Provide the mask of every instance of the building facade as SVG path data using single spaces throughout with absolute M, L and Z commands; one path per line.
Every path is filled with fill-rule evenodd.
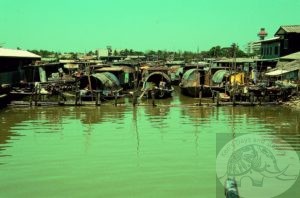
M 286 55 L 300 51 L 300 25 L 290 25 L 288 26 L 282 26 L 278 29 L 273 38 L 261 41 L 261 58 L 264 59 L 276 59 Z
M 8 84 L 13 85 L 18 84 L 23 78 L 24 80 L 24 72 L 23 67 L 33 63 L 34 62 L 41 59 L 41 57 L 37 55 L 27 51 L 10 49 L 0 48 L 0 85 L 3 84 Z

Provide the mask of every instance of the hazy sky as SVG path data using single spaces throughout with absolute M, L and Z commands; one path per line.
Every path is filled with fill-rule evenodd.
M 43 49 L 61 51 L 87 51 L 99 48 L 105 48 L 108 44 L 117 49 L 130 48 L 138 50 L 158 49 L 165 50 L 187 50 L 196 51 L 198 46 L 200 50 L 206 50 L 216 45 L 228 46 L 235 41 L 243 49 L 247 42 L 258 39 L 257 33 L 261 27 L 265 27 L 271 38 L 280 25 L 291 25 L 300 24 L 300 0 L 170 0 L 42 0 L 0 0 L 0 44 L 5 42 L 4 47 L 11 48 L 21 47 L 23 49 Z

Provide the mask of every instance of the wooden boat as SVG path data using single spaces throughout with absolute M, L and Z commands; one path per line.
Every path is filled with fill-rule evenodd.
M 103 67 L 99 69 L 95 69 L 94 72 L 96 73 L 109 72 L 115 75 L 118 79 L 121 87 L 125 90 L 134 88 L 134 84 L 136 76 L 136 73 L 135 68 L 124 65 L 120 65 L 116 66 L 111 66 Z
M 190 66 L 188 67 L 189 69 L 185 71 L 182 77 L 181 83 L 179 85 L 181 89 L 182 94 L 193 97 L 199 97 L 200 92 L 201 90 L 202 96 L 203 97 L 211 97 L 214 91 L 215 92 L 225 92 L 225 79 L 228 77 L 229 73 L 228 71 L 221 67 L 208 67 L 203 64 L 204 65 L 197 66 L 199 65 Z
M 181 93 L 184 95 L 194 97 L 199 97 L 200 91 L 202 92 L 202 97 L 211 96 L 211 92 L 208 88 L 207 86 L 204 86 L 205 82 L 205 70 L 203 69 L 189 69 L 183 74 L 181 82 L 179 85 L 181 90 Z
M 4 84 L 0 85 L 0 108 L 5 107 L 9 101 L 9 97 L 10 87 L 8 84 Z
M 87 76 L 89 75 L 82 76 L 79 80 L 79 86 L 80 94 L 83 99 L 94 98 L 95 96 L 94 92 L 98 92 L 101 94 L 101 98 L 104 99 L 110 99 L 121 96 L 120 95 L 120 91 L 122 90 L 120 83 L 117 77 L 113 74 L 109 72 L 103 72 L 101 73 L 97 73 Z
M 168 68 L 166 67 L 150 67 L 152 68 L 148 68 L 143 72 L 143 76 L 142 83 L 143 81 L 142 90 L 141 88 L 142 93 L 140 97 L 141 99 L 145 94 L 148 98 L 152 97 L 151 93 L 153 93 L 155 98 L 159 99 L 164 98 L 171 97 L 171 95 L 174 90 L 171 83 L 171 79 L 169 75 L 168 74 Z
M 170 78 L 171 76 L 171 81 L 173 85 L 179 85 L 179 84 L 181 80 L 181 75 L 180 75 L 183 71 L 183 67 L 185 64 L 185 62 L 183 61 L 168 61 L 170 62 L 166 62 L 166 66 L 169 68 Z

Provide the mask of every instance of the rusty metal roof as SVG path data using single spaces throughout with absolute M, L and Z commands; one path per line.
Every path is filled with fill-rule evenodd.
M 132 68 L 127 66 L 113 66 L 109 67 L 103 67 L 99 69 L 97 69 L 94 71 L 101 72 L 108 72 L 119 71 L 123 71 L 127 73 L 133 73 L 136 71 Z

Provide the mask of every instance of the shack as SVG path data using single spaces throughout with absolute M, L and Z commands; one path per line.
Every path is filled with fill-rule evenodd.
M 296 60 L 294 60 L 294 61 L 283 64 L 281 64 L 277 67 L 275 69 L 271 70 L 265 74 L 267 76 L 274 80 L 279 80 L 284 81 L 282 80 L 288 81 L 292 81 L 298 83 L 299 83 L 300 77 L 300 71 L 299 73 L 300 67 L 300 59 Z
M 9 84 L 13 86 L 18 85 L 20 81 L 24 78 L 24 72 L 23 67 L 32 64 L 37 61 L 41 59 L 41 57 L 40 56 L 25 50 L 18 50 L 12 49 L 0 48 L 0 85 L 3 84 Z
M 94 91 L 98 91 L 101 93 L 101 97 L 106 99 L 113 98 L 116 96 L 114 95 L 119 95 L 119 93 L 122 89 L 120 85 L 119 81 L 115 75 L 109 72 L 104 72 L 102 73 L 94 73 L 96 74 L 82 76 L 79 80 L 79 88 L 81 92 L 82 97 L 93 97 L 93 93 Z
M 135 69 L 131 67 L 123 65 L 124 66 L 114 66 L 104 67 L 97 69 L 94 70 L 95 73 L 109 72 L 115 75 L 118 79 L 120 83 L 120 85 L 124 90 L 129 89 L 134 87 L 135 73 Z

